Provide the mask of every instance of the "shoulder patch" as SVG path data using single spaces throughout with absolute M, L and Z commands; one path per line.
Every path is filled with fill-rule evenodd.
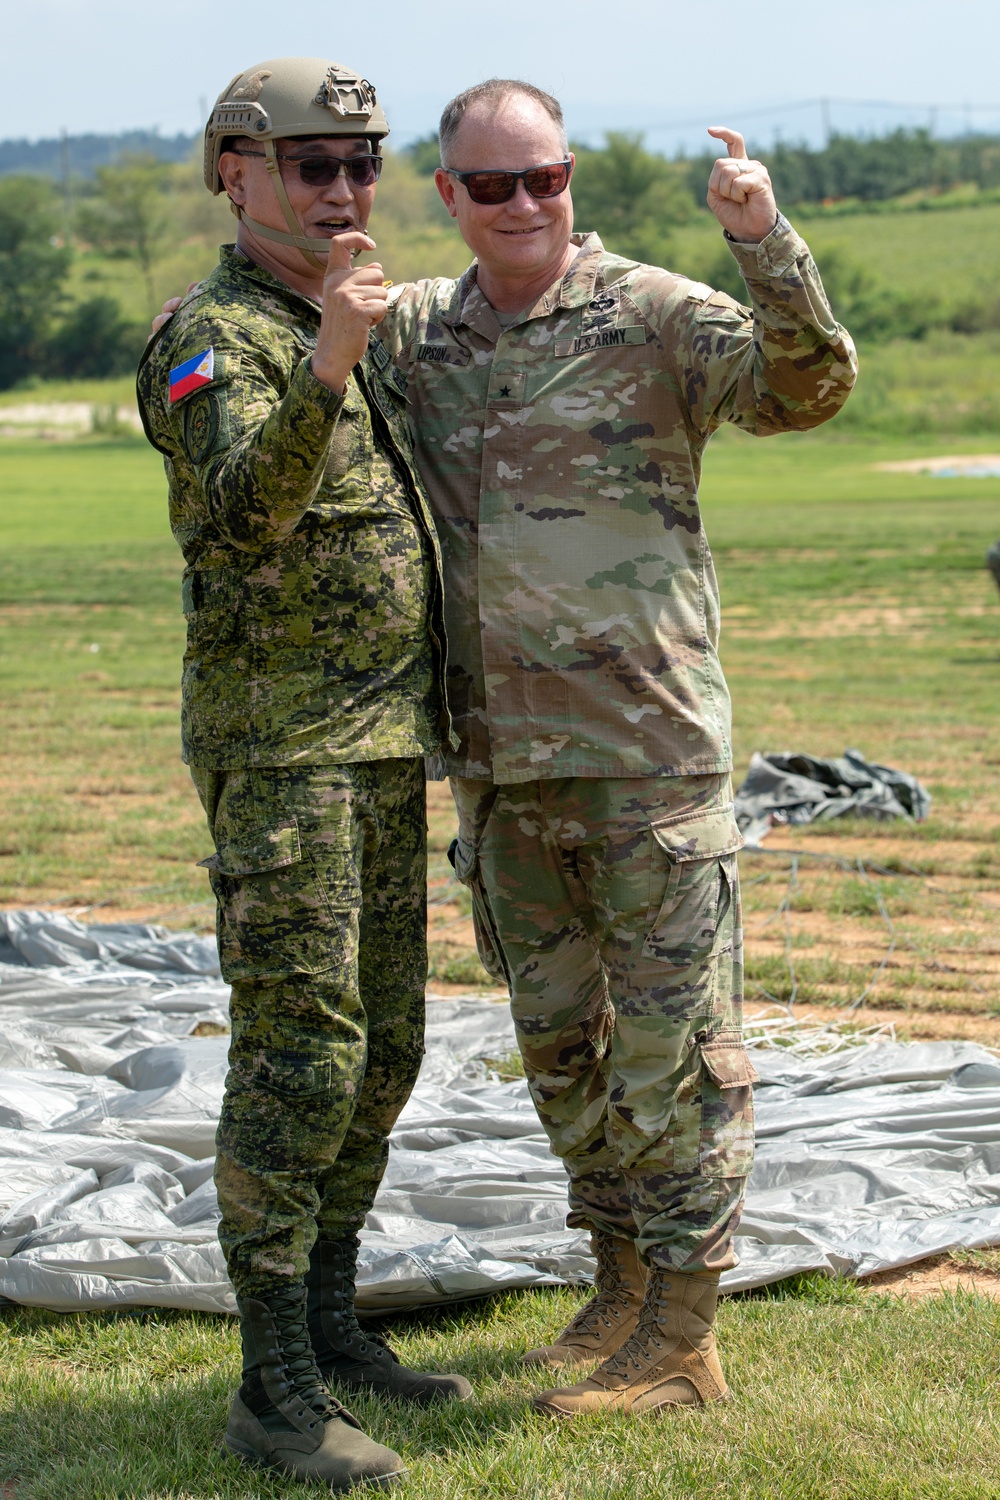
M 184 411 L 184 440 L 187 453 L 194 464 L 199 465 L 219 446 L 228 446 L 230 440 L 228 406 L 219 393 L 213 390 L 200 393 L 189 402 Z
M 752 317 L 752 310 L 740 303 L 723 291 L 713 291 L 694 315 L 698 321 L 743 322 Z
M 706 284 L 697 282 L 689 282 L 685 294 L 688 299 L 699 302 L 703 302 L 709 299 L 714 293 L 714 288 Z

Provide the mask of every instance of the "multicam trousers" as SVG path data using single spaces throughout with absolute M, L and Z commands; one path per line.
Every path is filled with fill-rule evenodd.
M 641 1255 L 677 1271 L 722 1270 L 737 1263 L 731 1247 L 753 1154 L 752 1083 L 755 1077 L 742 1041 L 742 935 L 736 855 L 742 841 L 735 823 L 727 775 L 659 779 L 552 779 L 507 786 L 462 778 L 451 782 L 460 820 L 455 872 L 471 891 L 480 954 L 488 970 L 508 983 L 519 1044 L 534 1102 L 553 1149 L 570 1173 L 570 1223 L 637 1237 Z
M 354 764 L 192 772 L 218 851 L 207 863 L 218 904 L 218 937 L 223 976 L 232 984 L 230 1065 L 217 1139 L 216 1180 L 222 1216 L 219 1233 L 233 1283 L 239 1296 L 265 1295 L 304 1276 L 315 1237 L 339 1238 L 362 1225 L 385 1169 L 389 1132 L 411 1091 L 422 1059 L 424 1030 L 426 859 L 423 762 L 419 759 L 389 759 Z

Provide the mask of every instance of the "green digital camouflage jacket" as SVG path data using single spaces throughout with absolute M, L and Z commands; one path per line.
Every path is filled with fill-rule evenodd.
M 185 557 L 183 596 L 188 632 L 182 687 L 183 754 L 192 765 L 208 769 L 333 763 L 413 756 L 438 750 L 444 726 L 444 658 L 440 555 L 434 526 L 410 460 L 403 382 L 375 343 L 339 398 L 313 376 L 308 360 L 318 336 L 319 307 L 226 246 L 219 267 L 188 298 L 146 352 L 138 376 L 139 403 L 148 438 L 166 458 L 171 527 Z
M 759 246 L 730 245 L 747 282 L 752 311 L 705 285 L 606 253 L 596 235 L 575 238 L 581 249 L 565 276 L 505 328 L 478 288 L 474 264 L 459 281 L 438 279 L 400 287 L 378 335 L 407 382 L 415 458 L 434 512 L 444 557 L 450 708 L 462 745 L 443 760 L 445 773 L 510 783 L 541 777 L 624 777 L 701 774 L 731 768 L 729 697 L 718 657 L 719 593 L 697 499 L 703 450 L 713 431 L 726 420 L 757 436 L 811 428 L 836 414 L 857 376 L 854 347 L 831 311 L 807 245 L 783 219 Z

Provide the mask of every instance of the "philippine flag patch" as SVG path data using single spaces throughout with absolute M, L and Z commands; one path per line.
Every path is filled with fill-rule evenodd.
M 194 390 L 212 381 L 214 365 L 214 350 L 211 346 L 205 351 L 187 360 L 170 371 L 168 378 L 169 384 L 169 398 L 172 403 L 182 398 Z

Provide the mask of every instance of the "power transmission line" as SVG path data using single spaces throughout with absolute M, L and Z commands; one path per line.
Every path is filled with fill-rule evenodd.
M 933 124 L 939 114 L 952 114 L 965 118 L 970 127 L 973 114 L 1000 114 L 1000 103 L 976 103 L 965 101 L 958 103 L 926 102 L 904 102 L 887 100 L 855 99 L 825 96 L 773 105 L 764 105 L 733 109 L 730 113 L 740 119 L 771 117 L 806 110 L 819 110 L 828 134 L 831 126 L 830 108 L 875 108 L 907 113 L 925 113 Z M 697 117 L 656 122 L 643 126 L 646 131 L 676 131 L 704 126 L 707 115 Z

